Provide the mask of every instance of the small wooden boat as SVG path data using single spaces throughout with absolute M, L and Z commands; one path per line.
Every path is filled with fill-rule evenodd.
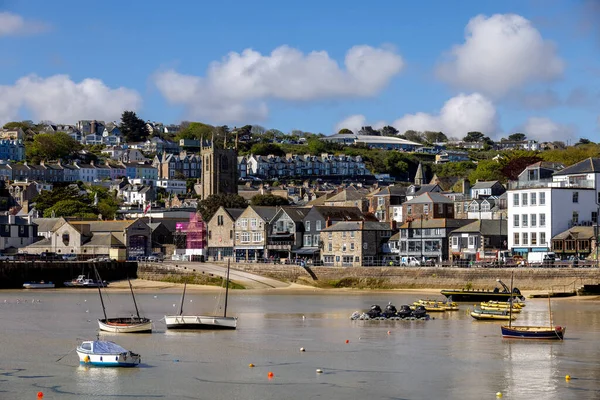
M 51 282 L 46 283 L 43 281 L 39 281 L 41 282 L 27 282 L 22 285 L 26 289 L 42 289 L 55 288 L 55 284 Z
M 518 317 L 515 315 L 511 315 L 508 311 L 500 310 L 495 311 L 489 310 L 482 310 L 477 308 L 470 312 L 470 314 L 474 319 L 479 320 L 513 320 Z
M 227 317 L 228 292 L 229 282 L 229 261 L 228 263 L 226 282 L 225 298 L 224 311 L 223 316 L 197 315 L 183 315 L 183 307 L 186 288 L 186 284 L 184 284 L 179 313 L 178 315 L 165 315 L 165 323 L 168 329 L 181 329 L 196 330 L 209 329 L 220 330 L 227 329 L 232 330 L 237 328 L 237 317 Z
M 89 366 L 106 367 L 134 367 L 140 364 L 141 360 L 140 355 L 127 350 L 113 342 L 96 340 L 97 341 L 85 341 L 80 345 L 76 349 L 81 364 Z
M 564 335 L 566 331 L 566 327 L 556 326 L 553 325 L 550 295 L 548 295 L 549 325 L 547 326 L 513 326 L 510 321 L 508 326 L 501 326 L 502 338 L 532 339 L 537 340 L 564 340 Z M 511 279 L 511 287 L 512 285 L 512 277 Z M 512 316 L 512 311 L 510 313 Z
M 137 316 L 110 318 L 107 317 L 101 289 L 98 285 L 98 290 L 104 315 L 104 319 L 99 319 L 98 321 L 99 329 L 103 331 L 117 333 L 152 333 L 152 322 L 149 318 L 141 317 L 140 316 L 132 286 L 130 281 L 128 280 Z M 99 277 L 97 281 L 101 281 Z

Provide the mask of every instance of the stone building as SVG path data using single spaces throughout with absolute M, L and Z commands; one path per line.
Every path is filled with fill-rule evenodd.
M 208 233 L 207 246 L 208 249 L 207 254 L 210 260 L 222 260 L 227 257 L 232 257 L 234 253 L 235 222 L 240 216 L 243 213 L 244 209 L 225 208 L 221 206 L 207 223 L 207 229 Z
M 368 221 L 347 221 L 334 224 L 324 229 L 320 233 L 320 238 L 323 245 L 321 252 L 321 260 L 325 266 L 345 267 L 368 266 L 381 265 L 384 256 L 383 245 L 388 241 L 392 234 L 391 225 L 387 223 Z
M 277 208 L 273 207 L 253 206 L 248 206 L 240 215 L 236 221 L 234 235 L 234 244 L 236 261 L 261 261 L 265 259 L 269 256 L 266 246 L 268 234 L 269 224 L 277 212 Z
M 202 167 L 200 191 L 199 195 L 201 199 L 205 199 L 211 195 L 221 193 L 237 194 L 238 182 L 237 150 L 216 148 L 213 143 L 209 146 L 202 147 L 201 152 Z

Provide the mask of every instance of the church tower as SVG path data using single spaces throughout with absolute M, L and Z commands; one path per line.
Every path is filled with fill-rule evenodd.
M 221 149 L 214 147 L 214 137 L 209 146 L 203 144 L 201 149 L 202 167 L 200 191 L 199 196 L 203 200 L 213 194 L 226 193 L 237 194 L 238 181 L 237 158 L 237 150 L 225 148 Z
M 424 185 L 426 183 L 425 176 L 421 163 L 419 163 L 416 173 L 415 177 L 414 184 L 420 186 Z

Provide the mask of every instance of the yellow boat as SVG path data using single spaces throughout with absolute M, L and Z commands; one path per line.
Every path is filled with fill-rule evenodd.
M 458 305 L 456 302 L 448 302 L 444 301 L 432 300 L 426 299 L 428 300 L 419 299 L 413 303 L 415 306 L 422 305 L 426 307 L 440 307 L 445 308 L 446 311 L 455 311 L 459 310 Z
M 504 311 L 508 312 L 510 309 L 511 308 L 497 307 L 484 305 L 483 302 L 480 306 L 480 309 L 487 311 Z M 513 313 L 519 313 L 521 312 L 521 308 L 515 307 L 513 307 L 512 310 Z
M 410 306 L 411 310 L 415 310 L 417 307 L 422 306 L 424 307 L 426 311 L 431 312 L 444 312 L 448 310 L 445 306 L 435 305 L 415 304 L 417 305 L 414 305 Z
M 489 302 L 481 302 L 480 304 L 483 306 L 499 308 L 503 308 L 508 309 L 510 306 L 510 302 L 509 302 L 487 301 Z M 525 303 L 521 303 L 513 302 L 512 305 L 513 309 L 516 308 L 521 308 L 525 307 Z
M 475 309 L 469 314 L 474 318 L 478 320 L 514 320 L 518 317 L 515 315 L 510 315 L 509 312 L 498 310 L 494 311 Z

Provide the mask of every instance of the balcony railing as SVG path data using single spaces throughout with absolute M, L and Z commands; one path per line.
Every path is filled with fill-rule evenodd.
M 547 180 L 526 181 L 524 182 L 516 181 L 512 181 L 508 183 L 508 189 L 511 190 L 520 189 L 543 188 L 589 188 L 593 189 L 595 186 L 593 180 L 581 180 L 570 182 L 566 180 L 562 181 L 556 181 L 549 179 Z

